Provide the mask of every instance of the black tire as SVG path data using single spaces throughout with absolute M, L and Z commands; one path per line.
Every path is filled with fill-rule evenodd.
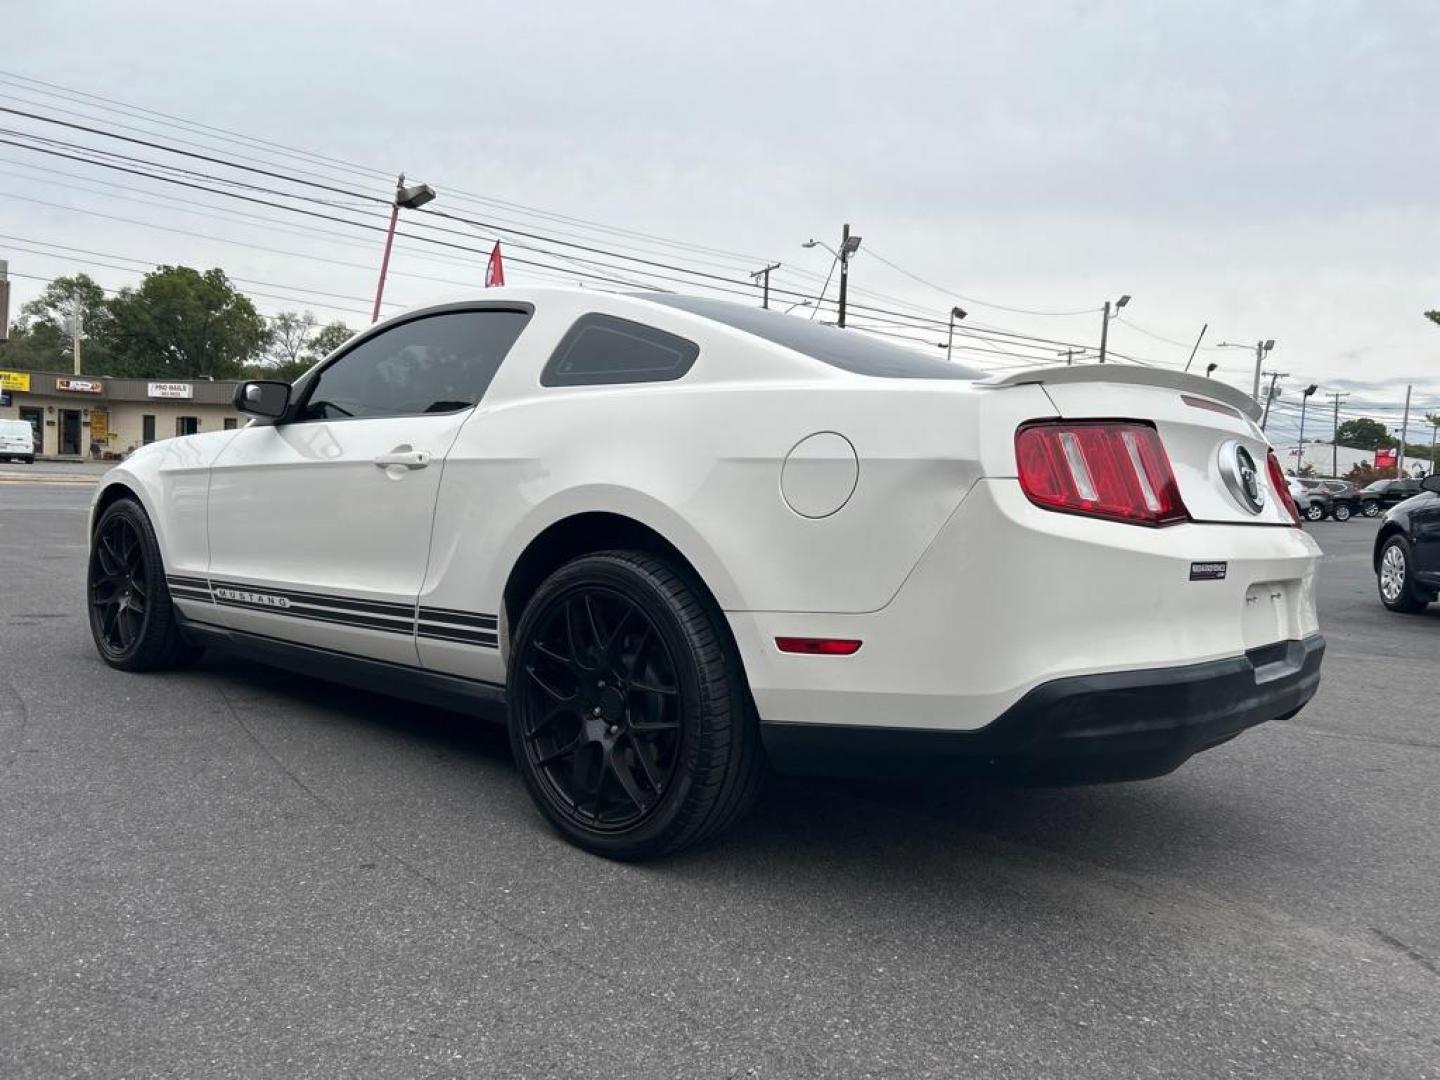
M 1326 515 L 1325 506 L 1319 502 L 1310 502 L 1307 506 L 1305 512 L 1305 517 L 1312 522 L 1318 522 L 1324 519 Z
M 527 604 L 513 638 L 507 678 L 510 740 L 520 773 L 539 810 L 567 840 L 593 853 L 623 861 L 655 858 L 692 845 L 728 827 L 753 805 L 765 770 L 755 712 L 740 663 L 721 613 L 691 576 L 665 559 L 634 551 L 608 551 L 578 558 L 551 574 Z
M 1382 602 L 1389 610 L 1412 615 L 1421 612 L 1428 606 L 1429 596 L 1417 588 L 1414 578 L 1411 546 L 1403 536 L 1397 534 L 1389 538 L 1381 549 L 1377 570 L 1377 584 Z
M 22 459 L 25 464 L 29 465 L 33 465 L 35 460 L 34 455 L 28 456 Z
M 122 498 L 110 505 L 101 516 L 92 535 L 87 574 L 87 608 L 93 640 L 103 661 L 116 669 L 135 672 L 181 667 L 196 661 L 204 649 L 183 640 L 168 589 L 163 564 L 154 531 L 142 507 L 134 499 Z
M 1370 518 L 1374 518 L 1380 515 L 1381 511 L 1378 501 L 1371 500 L 1362 503 L 1362 512 L 1365 517 Z
M 1334 520 L 1341 523 L 1346 522 L 1352 517 L 1352 511 L 1349 505 L 1344 503 L 1336 503 L 1332 512 L 1332 516 Z

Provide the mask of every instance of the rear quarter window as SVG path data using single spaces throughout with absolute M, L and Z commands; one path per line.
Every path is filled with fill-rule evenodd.
M 598 313 L 590 313 L 579 318 L 565 334 L 541 373 L 541 384 L 546 387 L 636 383 L 677 380 L 688 372 L 698 356 L 699 347 L 695 342 L 641 323 Z

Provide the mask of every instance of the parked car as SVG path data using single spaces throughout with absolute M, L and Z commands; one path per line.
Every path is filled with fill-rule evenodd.
M 997 378 L 854 332 L 746 306 L 668 294 L 610 295 L 584 290 L 488 289 L 483 299 L 414 311 L 365 330 L 292 384 L 254 380 L 237 386 L 235 406 L 256 419 L 246 428 L 164 440 L 140 449 L 104 477 L 93 502 L 87 596 L 92 637 L 105 663 L 129 671 L 178 666 L 212 645 L 321 677 L 506 719 L 519 774 L 543 816 L 570 841 L 613 858 L 655 857 L 720 831 L 752 803 L 766 761 L 780 772 L 895 772 L 922 768 L 1043 783 L 1095 782 L 1157 776 L 1258 723 L 1295 714 L 1316 691 L 1324 645 L 1316 622 L 1316 547 L 1286 504 L 1280 465 L 1257 426 L 1254 401 L 1216 380 L 1127 365 L 1058 366 Z
M 0 419 L 0 459 L 22 462 L 33 465 L 35 455 L 34 432 L 30 421 L 15 419 Z
M 1383 512 L 1414 496 L 1420 492 L 1420 480 L 1412 478 L 1376 480 L 1359 491 L 1363 515 L 1370 517 L 1378 517 Z
M 1329 518 L 1343 523 L 1360 511 L 1360 500 L 1355 488 L 1344 481 L 1301 479 L 1299 483 L 1303 491 L 1299 501 L 1300 511 L 1307 520 L 1314 522 Z
M 1440 475 L 1432 475 L 1417 483 L 1422 492 L 1388 511 L 1375 540 L 1373 562 L 1382 603 L 1393 612 L 1416 613 L 1422 611 L 1440 595 Z

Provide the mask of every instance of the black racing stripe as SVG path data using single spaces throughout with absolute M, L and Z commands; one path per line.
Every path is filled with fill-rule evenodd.
M 414 630 L 413 622 L 400 623 L 363 615 L 305 609 L 272 607 L 225 599 L 217 596 L 214 601 L 219 605 L 246 611 L 354 627 L 411 636 Z
M 208 589 L 196 588 L 185 586 L 171 584 L 167 586 L 169 593 L 173 596 L 200 597 L 206 599 L 210 599 L 212 594 Z
M 208 588 L 209 584 L 208 580 L 204 578 L 175 575 L 167 575 L 166 579 L 168 583 L 180 585 L 185 585 Z
M 277 610 L 304 611 L 313 611 L 328 615 L 342 615 L 373 620 L 381 620 L 390 625 L 403 626 L 410 629 L 414 624 L 413 614 L 407 611 L 405 614 L 377 613 L 366 611 L 352 611 L 329 601 L 320 602 L 298 601 L 292 600 L 289 607 Z M 262 604 L 251 604 L 255 607 L 269 607 Z M 247 601 L 236 601 L 243 604 Z
M 492 648 L 498 647 L 498 640 L 496 634 L 465 630 L 458 628 L 439 628 L 428 626 L 422 626 L 418 634 L 419 638 L 441 640 Z
M 498 624 L 498 619 L 495 615 L 458 611 L 459 610 L 422 607 L 419 610 L 420 621 L 473 626 L 494 630 Z
M 398 663 L 326 647 L 261 633 L 251 630 L 244 630 L 187 616 L 186 620 L 195 625 L 225 634 L 239 635 L 301 650 L 332 655 L 338 657 L 360 660 L 373 665 L 393 668 L 402 673 L 419 672 L 426 670 L 416 666 Z M 503 685 L 492 681 L 447 673 L 442 673 L 445 678 L 503 690 Z
M 413 619 L 414 605 L 382 601 L 362 600 L 348 597 L 291 590 L 256 584 L 217 580 L 212 580 L 211 585 L 216 588 L 226 588 L 284 598 L 293 601 L 311 604 L 323 604 L 327 606 L 356 611 L 400 616 Z

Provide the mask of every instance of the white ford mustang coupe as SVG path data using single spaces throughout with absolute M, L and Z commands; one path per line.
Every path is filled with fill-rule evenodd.
M 573 843 L 614 858 L 659 856 L 719 831 L 748 808 L 766 768 L 813 773 L 908 773 L 1066 783 L 1154 777 L 1255 724 L 1295 714 L 1316 691 L 1323 648 L 1315 614 L 1316 544 L 1299 529 L 1251 399 L 1212 380 L 1125 365 L 1058 367 L 997 379 L 852 332 L 725 302 L 664 294 L 614 295 L 578 290 L 498 289 L 478 300 L 418 310 L 367 329 L 295 382 L 242 383 L 235 406 L 257 418 L 245 428 L 166 440 L 143 448 L 106 476 L 93 503 L 88 584 L 90 624 L 102 659 L 130 672 L 179 665 L 211 646 L 413 700 L 506 717 L 519 772 L 544 816 Z

